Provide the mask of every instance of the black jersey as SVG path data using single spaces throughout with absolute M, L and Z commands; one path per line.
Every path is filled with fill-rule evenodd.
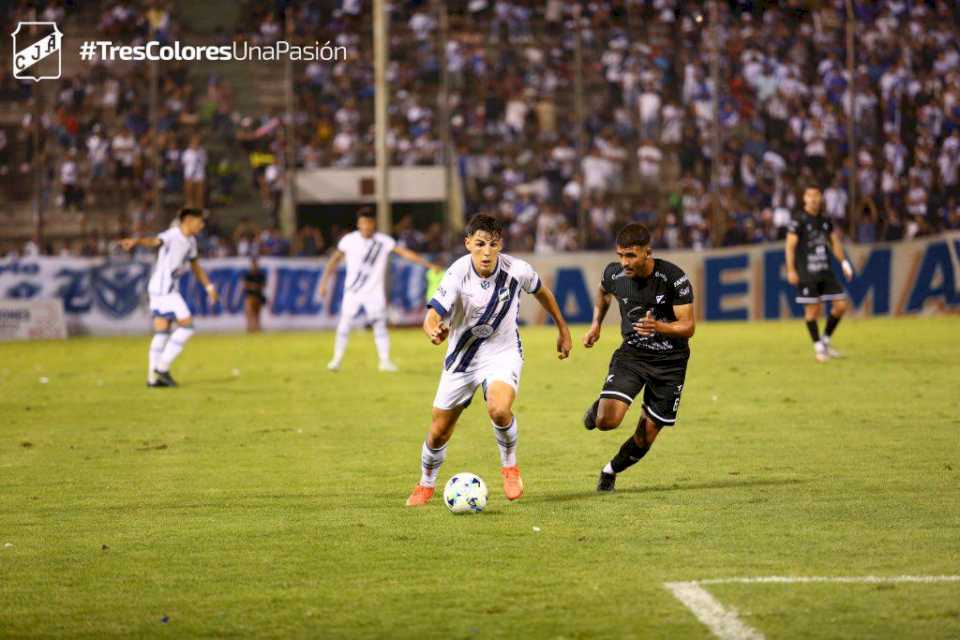
M 801 281 L 814 279 L 831 271 L 829 258 L 833 228 L 832 222 L 826 217 L 822 215 L 816 216 L 802 212 L 791 220 L 788 231 L 798 236 L 795 253 L 795 266 Z
M 633 328 L 632 324 L 644 317 L 648 310 L 652 310 L 654 319 L 659 321 L 672 322 L 677 320 L 673 310 L 673 306 L 693 303 L 692 285 L 684 271 L 672 263 L 655 258 L 653 273 L 647 278 L 627 277 L 619 263 L 610 263 L 604 270 L 601 286 L 605 291 L 616 297 L 621 317 L 621 332 L 624 339 L 624 344 L 634 348 L 646 356 L 651 356 L 655 359 L 685 359 L 689 357 L 688 339 L 658 335 L 642 337 Z

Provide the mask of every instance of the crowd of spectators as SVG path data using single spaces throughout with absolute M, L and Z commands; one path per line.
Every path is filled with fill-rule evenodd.
M 463 0 L 444 3 L 450 20 L 443 42 L 433 1 L 392 2 L 389 77 L 390 89 L 388 147 L 394 165 L 434 165 L 444 162 L 444 124 L 449 131 L 450 151 L 463 183 L 466 212 L 488 212 L 508 223 L 506 245 L 513 251 L 548 252 L 608 248 L 617 226 L 635 219 L 651 226 L 657 248 L 707 248 L 782 239 L 805 184 L 823 185 L 826 214 L 855 241 L 900 240 L 960 226 L 960 6 L 946 1 L 854 1 L 858 52 L 852 78 L 846 68 L 844 1 L 762 3 L 746 1 L 717 3 L 719 21 L 713 25 L 708 3 L 671 0 L 572 1 L 568 0 Z M 240 114 L 233 108 L 233 86 L 212 74 L 203 93 L 194 89 L 183 67 L 165 63 L 161 68 L 162 105 L 156 142 L 162 150 L 161 192 L 172 201 L 206 205 L 230 201 L 237 180 L 248 170 L 269 223 L 252 235 L 243 223 L 215 237 L 214 255 L 252 247 L 269 254 L 321 251 L 332 244 L 317 230 L 301 230 L 291 243 L 273 229 L 285 178 L 286 126 L 280 109 Z M 239 22 L 218 33 L 221 40 L 268 44 L 286 35 L 284 8 L 292 13 L 293 39 L 345 48 L 345 58 L 296 65 L 295 158 L 301 169 L 374 165 L 374 79 L 371 2 L 308 0 L 289 3 L 243 3 Z M 154 177 L 145 152 L 153 143 L 146 118 L 146 67 L 93 65 L 87 76 L 66 81 L 44 124 L 59 152 L 49 178 L 59 206 L 82 209 L 101 198 L 147 193 Z M 134 43 L 153 32 L 158 39 L 176 38 L 183 29 L 168 0 L 104 3 L 99 28 Z M 411 229 L 402 221 L 397 229 L 413 242 L 444 244 L 439 229 Z M 7 143 L 0 127 L 0 176 L 25 170 L 5 163 Z M 148 225 L 153 203 L 145 197 L 130 225 Z M 444 123 L 438 101 L 442 76 L 447 78 L 449 119 Z M 719 44 L 719 84 L 711 76 L 714 26 Z M 207 149 L 240 149 L 248 167 L 238 166 L 232 154 Z M 11 135 L 21 141 L 32 124 L 28 108 L 21 129 Z M 853 162 L 848 144 L 850 126 L 858 147 Z M 577 89 L 582 95 L 583 128 L 578 127 Z M 720 152 L 714 158 L 715 123 L 719 123 Z M 0 91 L 20 88 L 4 80 Z M 339 231 L 324 229 L 331 242 Z

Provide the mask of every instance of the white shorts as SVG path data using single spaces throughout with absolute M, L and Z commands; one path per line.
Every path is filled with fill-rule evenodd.
M 387 309 L 386 300 L 384 295 L 358 295 L 350 293 L 344 293 L 340 311 L 342 320 L 353 321 L 357 316 L 362 308 L 368 321 L 372 321 L 387 318 Z
M 185 301 L 179 292 L 169 293 L 171 294 L 158 295 L 150 294 L 149 301 L 152 317 L 159 317 L 169 320 L 181 320 L 191 317 L 191 313 Z
M 480 365 L 473 371 L 458 373 L 444 370 L 441 376 L 433 406 L 439 409 L 446 410 L 469 405 L 477 388 L 482 386 L 485 398 L 487 387 L 494 381 L 506 383 L 518 392 L 523 360 L 519 353 L 507 353 L 498 358 L 490 360 Z

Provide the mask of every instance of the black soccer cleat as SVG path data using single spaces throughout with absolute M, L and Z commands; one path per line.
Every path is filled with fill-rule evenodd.
M 607 474 L 601 470 L 597 484 L 597 492 L 615 492 L 616 474 Z
M 162 372 L 158 370 L 155 370 L 156 380 L 152 386 L 159 387 L 176 387 L 178 386 L 176 382 L 172 377 L 169 372 Z
M 588 430 L 594 430 L 596 427 L 596 420 L 599 402 L 599 399 L 591 405 L 585 413 L 583 419 L 583 425 Z

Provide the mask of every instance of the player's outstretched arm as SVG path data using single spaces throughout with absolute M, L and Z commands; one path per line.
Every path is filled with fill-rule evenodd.
M 693 304 L 673 305 L 674 316 L 678 319 L 672 322 L 657 321 L 653 318 L 652 311 L 648 311 L 646 316 L 633 324 L 633 328 L 642 336 L 650 336 L 656 334 L 670 337 L 691 338 L 695 332 L 695 323 L 693 309 Z
M 415 252 L 404 247 L 396 246 L 392 251 L 405 259 L 428 269 L 441 272 L 445 270 L 443 266 L 430 262 Z
M 438 345 L 445 340 L 449 333 L 449 328 L 436 310 L 431 307 L 427 312 L 423 322 L 423 329 L 433 344 Z
M 198 261 L 195 259 L 190 261 L 191 269 L 197 280 L 203 285 L 212 304 L 215 304 L 218 300 L 218 295 L 215 287 L 211 282 L 205 271 L 200 265 Z
M 785 247 L 785 259 L 788 283 L 796 286 L 799 282 L 799 277 L 795 265 L 795 252 L 798 240 L 797 233 L 790 232 L 786 234 Z
M 343 252 L 339 250 L 335 250 L 333 254 L 327 263 L 324 269 L 319 286 L 319 294 L 321 298 L 325 298 L 327 293 L 327 289 L 330 279 L 334 273 L 336 273 L 337 266 L 344 256 Z
M 572 340 L 568 326 L 560 311 L 559 307 L 552 292 L 549 288 L 543 286 L 533 295 L 540 304 L 547 312 L 552 317 L 558 328 L 557 350 L 559 359 L 564 359 L 568 357 L 572 346 Z
M 590 348 L 599 341 L 603 321 L 610 306 L 610 295 L 602 286 L 598 288 L 591 327 L 584 336 L 583 343 L 586 348 Z
M 842 242 L 839 232 L 835 231 L 831 235 L 831 245 L 834 256 L 840 264 L 845 278 L 849 281 L 854 277 L 852 265 L 846 257 L 844 253 Z
M 125 238 L 120 240 L 119 244 L 124 251 L 129 251 L 139 246 L 146 247 L 150 249 L 155 249 L 161 245 L 162 245 L 162 240 L 157 237 L 147 237 L 143 238 Z

